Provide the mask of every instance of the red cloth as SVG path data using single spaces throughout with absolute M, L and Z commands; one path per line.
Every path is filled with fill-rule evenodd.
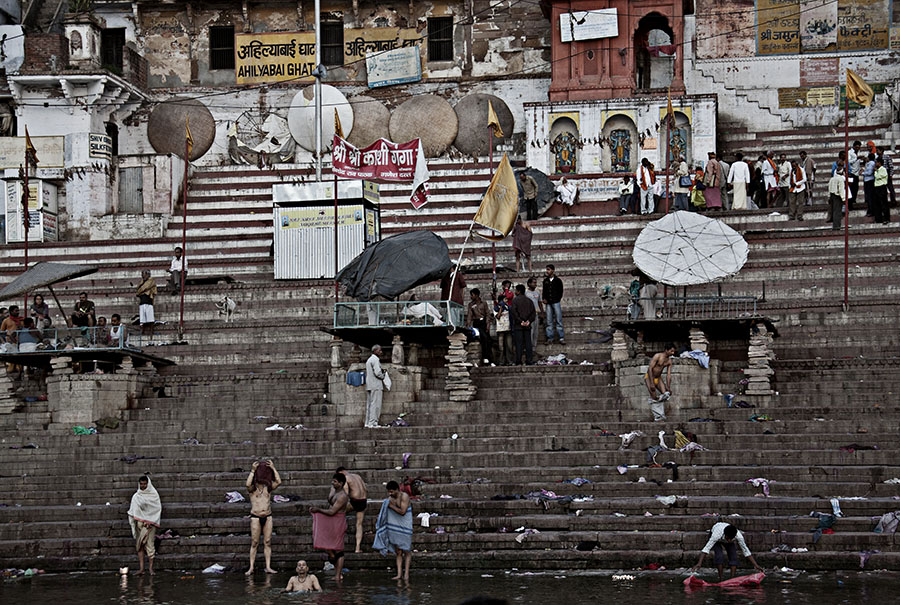
M 671 45 L 667 45 L 647 46 L 648 52 L 652 57 L 658 57 L 661 55 L 676 55 L 677 47 L 676 43 Z
M 325 515 L 320 513 L 313 513 L 313 540 L 315 549 L 323 550 L 342 551 L 344 548 L 344 542 L 347 526 L 345 513 L 338 513 L 332 516 Z
M 764 573 L 761 572 L 750 575 L 731 578 L 718 583 L 709 583 L 699 578 L 693 574 L 684 580 L 684 585 L 689 588 L 703 588 L 715 586 L 720 587 L 738 587 L 759 585 L 765 577 Z

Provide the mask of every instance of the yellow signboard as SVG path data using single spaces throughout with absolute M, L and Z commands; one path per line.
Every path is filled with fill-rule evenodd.
M 756 0 L 757 50 L 758 55 L 791 54 L 806 52 L 836 52 L 885 49 L 890 47 L 891 0 Z
M 826 87 L 812 87 L 778 88 L 779 108 L 783 109 L 822 106 L 834 106 L 837 102 L 837 98 L 836 87 L 832 86 Z
M 315 34 L 311 32 L 280 32 L 278 33 L 244 34 L 235 34 L 235 71 L 237 84 L 257 84 L 290 81 L 302 82 L 314 80 L 312 74 L 315 68 Z
M 281 211 L 281 229 L 309 228 L 334 228 L 334 208 L 301 208 Z M 363 205 L 343 206 L 338 209 L 338 226 L 345 226 L 364 223 Z

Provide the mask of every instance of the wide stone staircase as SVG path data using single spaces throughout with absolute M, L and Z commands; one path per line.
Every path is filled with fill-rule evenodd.
M 240 491 L 253 459 L 272 456 L 286 482 L 277 492 L 290 500 L 275 504 L 274 557 L 279 569 L 311 551 L 310 504 L 324 501 L 333 469 L 340 464 L 361 473 L 371 487 L 364 545 L 370 545 L 384 481 L 419 477 L 422 493 L 413 511 L 433 513 L 428 529 L 415 524 L 417 566 L 492 569 L 627 568 L 657 562 L 670 567 L 693 564 L 709 527 L 720 518 L 739 525 L 761 564 L 813 569 L 859 569 L 859 551 L 876 549 L 866 568 L 900 569 L 896 536 L 873 534 L 874 517 L 900 508 L 900 486 L 884 482 L 900 475 L 897 440 L 900 417 L 896 326 L 898 319 L 897 225 L 866 224 L 858 210 L 851 213 L 850 307 L 843 311 L 843 237 L 824 225 L 824 206 L 813 207 L 802 224 L 762 211 L 719 215 L 750 242 L 750 260 L 739 274 L 721 285 L 723 296 L 758 295 L 757 311 L 777 321 L 775 396 L 762 400 L 738 394 L 747 346 L 739 341 L 713 342 L 712 355 L 722 363 L 716 391 L 655 425 L 642 401 L 624 399 L 615 386 L 609 344 L 598 335 L 625 312 L 599 297 L 603 285 L 629 285 L 632 241 L 649 219 L 598 215 L 540 219 L 535 225 L 534 271 L 553 262 L 565 283 L 566 347 L 539 345 L 540 357 L 561 353 L 587 365 L 473 368 L 478 397 L 467 404 L 432 396 L 411 404 L 406 426 L 375 431 L 338 426 L 325 392 L 331 337 L 318 328 L 330 325 L 333 288 L 328 281 L 278 282 L 272 281 L 270 183 L 309 175 L 286 167 L 282 170 L 206 169 L 193 175 L 188 246 L 192 275 L 224 279 L 188 289 L 185 305 L 186 342 L 147 348 L 177 362 L 155 378 L 156 389 L 124 411 L 121 427 L 94 435 L 73 435 L 71 427 L 55 422 L 43 401 L 28 402 L 0 419 L 0 566 L 109 570 L 133 562 L 133 546 L 125 515 L 138 475 L 150 471 L 164 503 L 163 528 L 178 537 L 160 542 L 159 568 L 195 569 L 214 563 L 245 567 L 249 543 L 246 503 L 226 504 L 225 492 Z M 171 247 L 180 242 L 180 225 L 172 224 L 165 239 L 36 245 L 30 258 L 100 263 L 101 271 L 59 289 L 67 303 L 85 289 L 102 315 L 135 313 L 133 291 L 142 267 L 161 279 Z M 406 204 L 403 187 L 383 187 L 384 234 L 417 228 L 434 230 L 458 253 L 488 177 L 485 167 L 435 163 L 430 205 L 417 212 Z M 662 451 L 656 463 L 677 462 L 677 479 L 671 468 L 644 465 L 661 429 L 670 448 L 674 429 L 691 431 L 708 452 Z M 157 302 L 160 343 L 175 342 L 178 299 L 163 291 Z M 843 514 L 830 533 L 813 545 L 811 511 L 832 512 L 831 498 L 838 498 Z M 224 324 L 213 305 L 225 294 L 240 302 L 235 323 Z M 387 561 L 370 550 L 346 558 L 350 569 L 383 567 Z M 19 273 L 21 250 L 13 246 L 2 250 L 4 282 Z M 491 245 L 475 238 L 466 256 L 479 266 L 490 265 Z M 728 408 L 719 392 L 751 401 L 757 408 Z M 509 243 L 496 247 L 500 266 L 515 267 Z M 617 435 L 636 430 L 646 433 L 622 451 Z M 433 368 L 429 393 L 440 393 L 444 371 Z M 489 287 L 489 275 L 469 274 L 469 286 Z M 690 295 L 719 294 L 716 285 L 688 289 Z M 770 497 L 745 481 L 767 478 Z M 419 288 L 420 298 L 436 297 L 436 283 Z M 784 544 L 806 552 L 768 552 Z M 645 347 L 651 353 L 661 344 L 648 335 Z M 750 422 L 753 414 L 767 414 L 772 421 Z M 304 428 L 266 431 L 274 424 Z M 501 272 L 518 283 L 527 275 Z M 39 395 L 28 382 L 21 395 Z

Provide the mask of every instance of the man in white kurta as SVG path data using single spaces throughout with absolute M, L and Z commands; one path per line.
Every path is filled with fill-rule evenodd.
M 743 159 L 743 155 L 739 152 L 736 156 L 736 160 L 731 166 L 728 175 L 727 182 L 733 185 L 732 201 L 732 208 L 735 210 L 744 210 L 748 209 L 747 200 L 747 191 L 750 181 L 750 172 L 748 164 Z
M 366 395 L 367 393 L 365 428 L 378 428 L 379 422 L 381 412 L 385 373 L 382 368 L 379 358 L 382 349 L 380 345 L 376 345 L 372 347 L 372 354 L 368 359 L 366 363 Z

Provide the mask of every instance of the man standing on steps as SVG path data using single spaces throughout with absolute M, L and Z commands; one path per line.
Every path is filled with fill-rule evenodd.
M 371 348 L 372 353 L 366 363 L 366 393 L 367 397 L 366 406 L 365 428 L 378 428 L 382 405 L 385 373 L 383 370 L 379 358 L 383 348 L 377 344 Z
M 761 164 L 761 172 L 763 179 L 763 185 L 765 193 L 764 197 L 765 203 L 762 207 L 774 208 L 778 193 L 777 166 L 774 160 L 774 152 L 770 150 L 766 152 L 765 160 Z
M 523 197 L 525 204 L 528 221 L 537 220 L 538 216 L 537 204 L 538 186 L 534 178 L 524 172 L 519 173 Z
M 654 206 L 653 187 L 655 183 L 655 174 L 648 159 L 643 158 L 635 176 L 640 199 L 640 212 L 642 215 L 651 214 L 654 210 Z
M 552 344 L 554 340 L 555 334 L 558 334 L 559 344 L 565 345 L 564 333 L 561 310 L 561 301 L 563 294 L 563 285 L 560 279 L 555 275 L 555 268 L 553 264 L 546 265 L 546 276 L 543 281 L 542 288 L 542 302 L 546 310 L 546 336 L 547 344 Z
M 492 342 L 489 330 L 489 323 L 491 320 L 492 314 L 490 309 L 486 302 L 481 299 L 479 288 L 473 288 L 470 292 L 470 301 L 467 309 L 466 320 L 466 327 L 478 329 L 481 348 L 481 356 L 483 363 L 493 365 Z
M 349 505 L 356 514 L 356 528 L 355 537 L 356 541 L 355 550 L 356 553 L 361 553 L 361 543 L 363 535 L 363 522 L 365 511 L 367 507 L 367 488 L 365 483 L 360 475 L 348 471 L 342 466 L 337 468 L 336 473 L 343 474 L 346 480 L 344 491 L 348 494 L 349 500 Z
M 778 206 L 788 206 L 788 195 L 790 187 L 790 178 L 792 166 L 792 162 L 787 159 L 785 154 L 780 154 L 779 159 L 778 180 L 779 192 L 779 199 L 777 203 Z
M 170 263 L 170 267 L 168 271 L 170 274 L 171 294 L 175 295 L 179 294 L 182 286 L 182 270 L 186 277 L 188 269 L 187 258 L 182 258 L 183 254 L 183 249 L 179 246 L 174 249 L 174 256 Z
M 747 195 L 749 186 L 751 179 L 749 166 L 743 159 L 743 154 L 739 152 L 736 155 L 736 160 L 731 166 L 726 180 L 733 185 L 732 202 L 732 210 L 747 210 L 749 207 L 747 203 Z
M 344 542 L 346 531 L 346 516 L 345 512 L 350 499 L 344 489 L 346 478 L 342 473 L 335 473 L 332 479 L 331 490 L 328 501 L 329 508 L 310 507 L 309 511 L 313 518 L 313 545 L 314 549 L 326 551 L 330 563 L 334 566 L 335 574 L 335 579 L 338 585 L 341 584 L 344 559 Z
M 525 285 L 519 284 L 516 287 L 516 295 L 510 307 L 510 321 L 513 332 L 515 347 L 515 364 L 519 366 L 522 362 L 523 351 L 525 355 L 525 363 L 531 366 L 533 362 L 533 353 L 531 337 L 532 324 L 536 321 L 536 311 L 533 303 L 526 295 Z
M 812 158 L 808 156 L 806 151 L 800 151 L 800 157 L 801 167 L 802 167 L 807 177 L 805 205 L 810 206 L 813 204 L 813 191 L 812 191 L 815 181 L 816 164 Z
M 862 143 L 859 141 L 854 141 L 852 147 L 849 151 L 847 164 L 849 171 L 849 181 L 850 197 L 849 208 L 852 210 L 856 202 L 860 183 L 863 164 L 862 158 L 860 156 Z
M 806 198 L 807 176 L 800 163 L 796 161 L 791 161 L 791 172 L 789 176 L 788 210 L 789 218 L 794 220 L 803 221 L 804 203 Z
M 152 341 L 155 326 L 154 303 L 155 296 L 157 295 L 157 287 L 148 269 L 141 272 L 142 282 L 137 288 L 136 295 L 139 300 L 139 318 L 142 334 Z
M 537 315 L 532 323 L 531 330 L 531 338 L 532 352 L 536 351 L 538 342 L 539 332 L 539 316 L 544 312 L 541 300 L 541 293 L 536 290 L 536 278 L 530 277 L 527 281 L 527 289 L 525 294 L 533 304 Z
M 665 401 L 671 397 L 671 378 L 672 362 L 671 358 L 675 353 L 675 345 L 667 342 L 663 351 L 653 356 L 644 377 L 649 394 L 649 400 L 654 422 L 666 420 L 665 409 Z M 661 386 L 662 374 L 665 369 L 666 375 L 664 390 Z
M 737 564 L 737 545 L 741 548 L 743 554 L 751 563 L 756 571 L 763 572 L 762 568 L 758 565 L 746 544 L 742 533 L 733 525 L 723 522 L 719 522 L 714 525 L 709 533 L 709 539 L 701 552 L 699 561 L 690 571 L 695 572 L 700 569 L 706 556 L 712 552 L 718 572 L 718 578 L 721 583 L 724 577 L 724 566 L 726 553 L 731 572 L 731 577 L 735 576 Z

